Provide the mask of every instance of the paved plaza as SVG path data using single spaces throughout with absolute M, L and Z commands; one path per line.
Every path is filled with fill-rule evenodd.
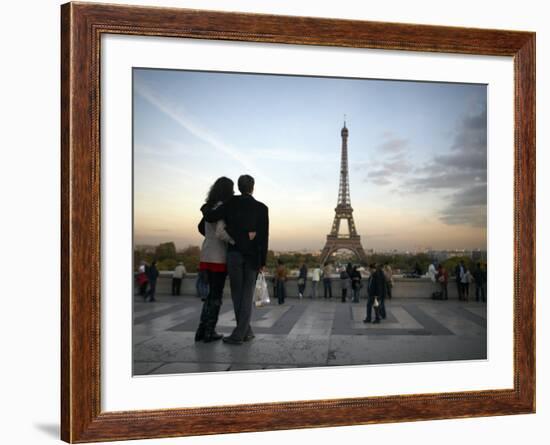
M 195 343 L 194 338 L 202 303 L 198 298 L 191 296 L 173 297 L 160 295 L 157 302 L 145 303 L 136 295 L 134 302 L 134 326 L 133 339 L 134 375 L 265 369 L 349 365 L 404 363 L 434 361 L 486 359 L 486 303 L 452 301 L 441 301 L 413 298 L 395 298 L 387 302 L 387 319 L 380 324 L 364 324 L 366 301 L 358 303 L 343 303 L 338 299 L 287 299 L 284 305 L 273 304 L 259 308 L 254 308 L 252 322 L 255 339 L 241 345 L 229 345 L 219 341 L 211 343 Z M 217 329 L 222 334 L 230 334 L 235 323 L 230 297 L 225 296 Z

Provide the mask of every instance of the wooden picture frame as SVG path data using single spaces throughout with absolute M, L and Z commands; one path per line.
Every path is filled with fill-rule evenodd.
M 301 428 L 529 413 L 535 412 L 535 33 L 329 19 L 83 3 L 68 3 L 61 6 L 61 203 L 61 271 L 61 439 L 71 443 Z M 514 253 L 514 385 L 513 389 L 272 403 L 123 412 L 102 412 L 100 401 L 100 279 L 100 71 L 101 37 L 104 33 L 257 42 L 505 56 L 513 56 L 515 79 Z

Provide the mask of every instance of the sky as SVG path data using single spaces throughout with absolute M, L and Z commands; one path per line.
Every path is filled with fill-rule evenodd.
M 196 228 L 208 189 L 219 176 L 228 176 L 236 182 L 241 174 L 251 174 L 256 180 L 254 196 L 269 207 L 270 225 L 270 250 L 320 250 L 332 225 L 338 192 L 343 120 L 349 130 L 348 147 L 350 193 L 355 223 L 364 248 L 377 250 L 456 249 L 486 249 L 487 163 L 486 85 L 468 84 L 206 72 L 133 68 L 134 202 L 134 238 L 137 245 L 174 241 L 178 248 L 199 244 L 203 241 Z

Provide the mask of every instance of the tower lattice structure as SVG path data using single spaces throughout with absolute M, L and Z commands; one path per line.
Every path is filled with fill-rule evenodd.
M 361 263 L 366 264 L 367 260 L 367 256 L 361 244 L 360 236 L 358 235 L 353 216 L 353 208 L 351 207 L 349 177 L 348 160 L 348 146 L 347 144 L 349 131 L 344 120 L 344 125 L 341 131 L 342 142 L 341 151 L 340 180 L 339 184 L 338 199 L 331 231 L 327 236 L 326 243 L 321 254 L 321 264 L 325 264 L 329 257 L 337 250 L 344 249 L 352 251 L 358 258 Z M 346 220 L 348 230 L 348 234 L 340 234 L 340 229 L 342 220 Z

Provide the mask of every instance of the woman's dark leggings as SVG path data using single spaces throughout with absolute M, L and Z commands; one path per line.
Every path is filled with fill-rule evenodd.
M 222 303 L 223 293 L 227 272 L 217 272 L 207 271 L 209 288 L 209 292 L 207 297 L 203 304 L 201 314 L 199 327 L 197 331 L 197 336 L 210 336 L 215 330 L 220 310 Z

